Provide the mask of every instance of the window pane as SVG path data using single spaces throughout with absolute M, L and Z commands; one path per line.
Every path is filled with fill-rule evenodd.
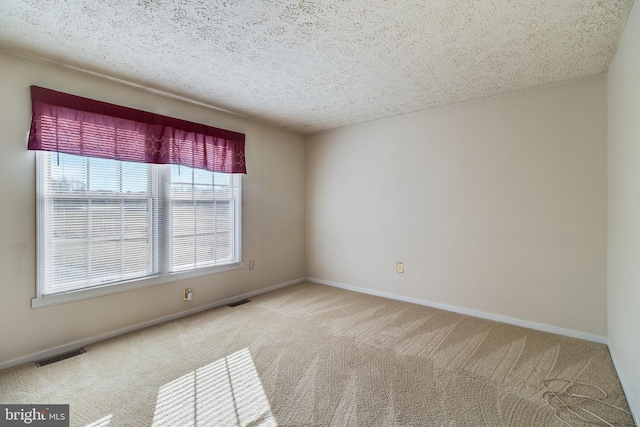
M 53 193 L 83 193 L 88 189 L 87 180 L 87 158 L 65 154 L 57 154 L 48 154 L 50 175 L 50 179 L 46 181 L 45 191 Z
M 198 202 L 196 205 L 196 222 L 197 226 L 196 249 L 196 262 L 200 265 L 205 264 L 215 263 L 216 259 L 215 244 L 215 202 Z
M 125 194 L 130 194 L 147 195 L 150 191 L 149 165 L 142 163 L 126 162 L 122 162 L 122 187 L 121 191 Z
M 52 199 L 51 204 L 51 210 L 49 213 L 51 228 L 51 233 L 55 239 L 60 239 L 70 240 L 77 239 L 86 239 L 89 230 L 88 201 L 83 199 Z
M 120 180 L 121 176 L 120 172 L 121 166 L 121 162 L 110 160 L 93 158 L 89 160 L 89 190 L 94 193 L 119 193 L 121 188 L 121 184 Z
M 213 180 L 213 173 L 205 170 L 199 169 L 193 169 L 194 178 L 193 180 L 194 184 L 204 184 L 211 185 Z
M 214 197 L 214 189 L 216 188 L 211 185 L 199 185 L 197 184 L 193 186 L 193 196 L 195 200 L 212 200 Z
M 214 178 L 214 182 L 216 185 L 225 186 L 231 186 L 232 184 L 231 182 L 233 175 L 229 174 L 219 173 L 215 172 L 217 173 L 213 173 Z
M 179 175 L 172 175 L 171 196 L 173 198 L 171 218 L 172 228 L 172 272 L 212 265 L 217 265 L 233 262 L 235 254 L 234 238 L 236 225 L 234 191 L 234 176 L 180 167 Z M 178 172 L 178 167 L 171 167 L 172 174 Z M 191 182 L 186 181 L 191 176 Z
M 216 251 L 218 260 L 223 261 L 231 259 L 233 256 L 233 234 L 230 232 L 225 232 L 221 233 L 216 233 Z
M 44 189 L 42 219 L 39 229 L 42 237 L 44 251 L 40 256 L 44 258 L 43 293 L 50 294 L 121 281 L 150 275 L 155 271 L 153 246 L 154 238 L 154 196 L 150 182 L 150 166 L 145 164 L 133 164 L 110 160 L 87 158 L 49 153 L 43 162 L 45 169 L 39 173 L 45 180 L 40 187 Z
M 124 200 L 123 223 L 124 240 L 138 240 L 143 239 L 145 240 L 149 238 L 148 224 L 151 217 L 151 201 L 147 199 L 147 200 Z
M 93 282 L 99 283 L 117 280 L 121 277 L 122 273 L 120 266 L 122 259 L 120 255 L 120 244 L 119 240 L 100 239 L 93 239 L 90 243 L 91 248 L 90 253 L 90 276 Z
M 119 240 L 122 235 L 122 209 L 123 201 L 115 199 L 104 200 L 98 199 L 92 199 L 90 206 L 90 235 L 95 240 L 105 240 L 114 239 Z
M 219 201 L 215 203 L 217 207 L 216 212 L 216 231 L 229 231 L 233 230 L 234 226 L 234 219 L 235 215 L 233 205 L 230 201 Z

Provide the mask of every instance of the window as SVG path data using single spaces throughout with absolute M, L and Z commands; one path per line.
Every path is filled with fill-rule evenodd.
M 241 175 L 213 172 L 184 166 L 129 162 L 49 152 L 37 152 L 38 205 L 38 294 L 36 299 L 62 301 L 107 293 L 174 280 L 179 278 L 205 274 L 241 266 Z M 82 295 L 80 291 L 93 290 Z
M 37 187 L 38 204 L 37 227 L 38 251 L 37 296 L 32 301 L 33 307 L 80 299 L 242 267 L 241 256 L 241 175 L 246 173 L 244 134 L 64 93 L 36 86 L 31 86 L 32 118 L 28 141 L 28 149 L 37 151 Z
M 239 190 L 238 175 L 214 173 L 198 169 L 193 169 L 172 165 L 171 170 L 170 188 L 171 260 L 171 272 L 188 270 L 215 265 L 227 264 L 240 259 L 236 249 L 235 230 L 239 228 L 240 221 L 236 214 L 238 210 L 235 201 L 239 199 L 235 193 Z

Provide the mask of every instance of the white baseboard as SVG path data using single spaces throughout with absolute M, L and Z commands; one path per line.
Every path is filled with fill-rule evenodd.
M 326 285 L 357 292 L 416 304 L 440 309 L 448 311 L 471 316 L 504 323 L 527 328 L 590 341 L 603 344 L 608 344 L 607 338 L 602 336 L 530 321 L 465 308 L 451 305 L 414 298 L 383 291 L 374 290 L 366 288 L 350 285 L 319 279 L 306 277 L 306 281 Z
M 110 332 L 86 339 L 77 341 L 64 345 L 42 351 L 26 356 L 0 363 L 0 371 L 23 364 L 34 362 L 58 355 L 88 345 L 131 332 L 163 323 L 211 309 L 233 303 L 248 298 L 269 292 L 305 281 L 304 277 L 286 282 L 243 294 L 219 301 L 159 318 Z
M 609 346 L 609 351 L 614 367 L 616 371 L 624 392 L 633 418 L 636 426 L 640 426 L 640 418 L 636 410 L 635 403 L 633 399 L 633 395 L 627 381 L 623 371 L 621 370 L 618 362 L 616 356 L 612 350 L 611 346 Z

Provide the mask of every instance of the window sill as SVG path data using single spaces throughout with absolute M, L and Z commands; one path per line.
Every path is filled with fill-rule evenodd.
M 34 309 L 93 298 L 153 286 L 209 275 L 210 275 L 243 268 L 245 264 L 241 261 L 235 263 L 199 269 L 186 272 L 179 272 L 166 275 L 129 281 L 118 284 L 108 285 L 86 289 L 44 296 L 39 296 L 32 299 L 32 308 Z

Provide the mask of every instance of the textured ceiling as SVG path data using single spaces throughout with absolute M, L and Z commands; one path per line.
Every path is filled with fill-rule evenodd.
M 634 0 L 194 0 L 0 0 L 0 49 L 28 56 L 43 58 L 177 95 L 303 133 L 383 118 L 607 72 Z

